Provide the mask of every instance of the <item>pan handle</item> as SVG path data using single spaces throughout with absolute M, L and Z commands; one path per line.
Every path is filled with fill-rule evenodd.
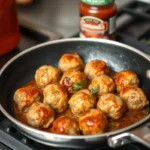
M 150 122 L 146 123 L 148 124 L 139 127 L 131 131 L 124 133 L 108 138 L 108 145 L 111 147 L 115 148 L 129 143 L 138 142 L 148 147 L 149 149 L 150 147 Z

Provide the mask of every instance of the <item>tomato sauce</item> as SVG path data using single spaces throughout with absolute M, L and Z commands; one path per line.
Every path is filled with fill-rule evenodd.
M 148 108 L 144 108 L 143 110 L 137 110 L 139 111 L 132 110 L 128 110 L 122 118 L 116 121 L 113 121 L 109 120 L 108 131 L 113 131 L 124 128 L 137 122 L 147 116 L 149 111 L 148 112 Z
M 102 38 L 114 40 L 115 38 L 115 31 L 116 27 L 115 22 L 116 21 L 115 17 L 117 12 L 117 8 L 114 0 L 102 0 L 104 1 L 98 0 L 81 0 L 80 5 L 80 37 L 95 38 Z

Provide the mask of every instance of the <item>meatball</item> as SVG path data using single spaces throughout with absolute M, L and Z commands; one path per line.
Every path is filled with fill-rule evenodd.
M 43 91 L 44 99 L 44 103 L 48 104 L 49 105 L 57 112 L 61 112 L 65 110 L 68 106 L 68 94 L 66 90 L 62 85 L 58 84 L 50 84 L 46 86 Z
M 129 70 L 123 70 L 119 72 L 114 76 L 114 80 L 116 85 L 116 89 L 118 93 L 119 93 L 121 89 L 127 86 L 138 86 L 139 85 L 139 81 L 138 77 L 133 71 Z
M 79 127 L 83 134 L 86 135 L 90 135 L 99 134 L 105 132 L 106 128 L 107 130 L 108 123 L 106 115 L 100 110 L 96 109 L 90 109 L 90 110 L 86 112 L 79 117 Z
M 66 110 L 61 113 L 58 113 L 56 117 L 59 118 L 57 117 L 65 116 L 75 119 L 77 122 L 78 120 L 78 116 L 74 115 L 69 107 L 66 109 Z
M 78 116 L 79 116 L 90 109 L 94 108 L 96 104 L 96 99 L 94 95 L 91 95 L 89 90 L 87 89 L 83 89 L 79 91 L 72 95 L 68 102 L 71 110 L 73 113 L 74 114 Z
M 112 120 L 116 120 L 122 117 L 126 110 L 126 105 L 124 101 L 124 100 L 117 96 L 111 93 L 107 93 L 107 94 L 102 95 L 99 99 L 97 103 L 97 108 L 104 112 L 107 116 L 108 117 L 112 119 Z
M 67 135 L 80 135 L 80 131 L 77 121 L 72 118 L 65 116 L 63 116 L 58 118 L 53 122 L 52 129 L 52 133 Z
M 35 128 L 46 128 L 50 127 L 50 126 L 54 120 L 55 115 L 53 109 L 48 105 L 43 103 L 37 102 L 36 102 L 32 104 L 28 111 L 26 115 L 28 125 L 29 125 Z
M 73 53 L 67 53 L 61 56 L 61 57 L 58 64 L 58 68 L 63 72 L 70 70 L 78 70 L 82 71 L 84 67 L 83 61 L 81 59 L 79 55 L 75 52 Z
M 102 74 L 108 74 L 109 72 L 109 70 L 106 64 L 103 60 L 92 60 L 86 64 L 84 70 L 84 72 L 86 76 L 89 80 L 92 80 L 93 78 Z
M 90 90 L 94 90 L 97 89 L 96 91 L 96 95 L 99 96 L 106 93 L 113 93 L 115 90 L 115 84 L 112 78 L 104 74 L 102 75 L 101 75 L 97 77 L 94 78 L 90 84 L 89 87 Z
M 60 81 L 60 84 L 66 88 L 69 94 L 72 94 L 79 90 L 84 88 L 87 87 L 87 79 L 84 73 L 79 71 L 74 70 L 72 71 L 66 71 L 63 75 Z
M 120 93 L 120 97 L 126 102 L 127 106 L 128 109 L 135 110 L 140 110 L 149 104 L 149 101 L 148 101 L 146 96 L 144 92 L 141 88 L 137 87 L 130 86 L 123 88 Z
M 51 83 L 59 83 L 59 81 L 61 77 L 61 75 L 60 70 L 52 66 L 48 65 L 43 65 L 45 66 L 41 66 L 40 68 L 36 70 L 35 77 L 35 81 L 37 85 L 39 88 L 43 88 L 47 85 Z
M 40 101 L 41 97 L 40 93 L 36 87 L 34 86 L 29 85 L 24 87 L 23 87 L 16 90 L 14 94 L 14 98 L 13 98 L 16 105 L 19 110 L 20 111 L 27 112 L 28 109 L 32 103 L 36 101 Z

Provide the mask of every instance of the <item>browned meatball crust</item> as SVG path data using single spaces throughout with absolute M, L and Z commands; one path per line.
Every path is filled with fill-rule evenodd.
M 116 88 L 117 92 L 120 92 L 121 89 L 127 86 L 138 86 L 139 84 L 139 80 L 137 74 L 130 70 L 123 70 L 119 72 L 114 76 L 115 85 L 116 83 Z
M 66 90 L 62 85 L 58 84 L 50 84 L 46 86 L 43 91 L 44 99 L 44 103 L 48 104 L 49 105 L 57 112 L 61 112 L 65 110 L 66 108 L 67 110 L 68 104 L 68 94 Z
M 135 110 L 140 110 L 142 109 L 149 104 L 149 101 L 148 101 L 146 96 L 144 92 L 141 88 L 129 86 L 124 88 L 123 88 L 120 93 L 120 97 L 126 102 L 127 106 L 128 109 Z
M 55 114 L 52 108 L 48 105 L 43 103 L 37 102 L 36 102 L 32 104 L 28 111 L 26 115 L 28 125 L 29 125 L 35 128 L 46 128 L 50 127 L 50 126 L 54 120 Z
M 104 74 L 102 75 L 101 75 L 97 77 L 95 77 L 92 81 L 89 86 L 89 89 L 92 90 L 98 88 L 98 93 L 97 91 L 96 95 L 99 96 L 106 93 L 114 93 L 115 89 L 115 84 L 112 78 Z
M 61 77 L 61 75 L 60 70 L 52 66 L 48 65 L 43 65 L 45 66 L 41 66 L 40 68 L 36 70 L 35 77 L 35 81 L 37 85 L 39 88 L 43 88 L 47 85 L 51 83 L 59 83 L 59 81 Z
M 52 129 L 52 133 L 67 135 L 80 135 L 80 131 L 77 121 L 72 118 L 66 116 L 62 116 L 58 118 L 53 122 Z
M 79 55 L 75 52 L 73 53 L 67 53 L 61 56 L 61 57 L 58 64 L 58 68 L 63 72 L 70 70 L 78 70 L 82 71 L 84 67 L 84 64 L 82 60 Z
M 78 120 L 78 116 L 74 115 L 69 107 L 67 109 L 61 113 L 57 113 L 57 118 L 63 116 L 69 117 L 75 119 L 77 122 Z
M 108 123 L 107 118 L 104 113 L 100 110 L 96 109 L 90 109 L 90 110 L 81 115 L 79 119 L 79 127 L 83 134 L 85 135 L 89 135 L 100 134 L 104 132 L 105 132 L 105 131 L 107 128 Z
M 24 87 L 23 87 L 16 90 L 14 94 L 14 99 L 13 97 L 15 104 L 16 104 L 18 109 L 21 111 L 26 112 L 32 103 L 36 101 L 40 101 L 41 97 L 40 93 L 36 87 L 34 86 L 29 85 Z
M 92 60 L 85 65 L 84 72 L 86 76 L 89 80 L 92 80 L 93 78 L 102 74 L 108 74 L 109 73 L 109 69 L 107 65 L 103 60 L 97 60 L 99 59 L 95 60 Z
M 124 100 L 117 96 L 111 93 L 107 93 L 107 94 L 102 95 L 99 99 L 97 103 L 97 108 L 104 112 L 107 116 L 108 117 L 114 120 L 116 120 L 122 117 L 126 110 L 126 105 L 124 101 Z
M 87 87 L 87 79 L 84 73 L 80 71 L 73 70 L 71 71 L 66 71 L 61 78 L 60 83 L 60 84 L 66 88 L 69 94 L 72 94 L 79 90 L 84 88 Z
M 71 110 L 73 113 L 74 114 L 78 116 L 79 116 L 85 112 L 95 107 L 96 103 L 96 99 L 94 95 L 91 95 L 89 90 L 87 89 L 83 89 L 79 91 L 72 95 L 68 102 Z

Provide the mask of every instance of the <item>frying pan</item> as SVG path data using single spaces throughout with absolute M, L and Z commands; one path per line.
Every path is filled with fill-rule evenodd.
M 126 69 L 133 70 L 138 76 L 140 80 L 140 86 L 145 92 L 149 100 L 150 98 L 150 94 L 149 90 L 150 86 L 150 81 L 148 73 L 150 68 L 150 57 L 138 50 L 130 46 L 113 41 L 98 39 L 87 39 L 74 38 L 70 39 L 64 39 L 48 42 L 35 46 L 20 53 L 14 57 L 4 65 L 0 72 L 0 109 L 5 116 L 9 119 L 18 130 L 28 137 L 36 141 L 46 145 L 59 147 L 70 148 L 93 148 L 100 147 L 107 142 L 109 146 L 114 147 L 120 146 L 132 142 L 139 142 L 145 145 L 150 148 L 150 131 L 149 129 L 150 125 L 149 121 L 150 115 L 138 122 L 125 128 L 115 131 L 102 134 L 94 135 L 82 136 L 71 136 L 54 134 L 38 130 L 25 125 L 15 119 L 14 116 L 12 107 L 13 99 L 13 95 L 16 89 L 20 88 L 23 85 L 33 79 L 35 72 L 39 67 L 46 64 L 50 64 L 56 67 L 59 59 L 64 53 L 77 52 L 81 57 L 85 63 L 93 59 L 101 59 L 105 61 L 110 69 L 116 72 Z

